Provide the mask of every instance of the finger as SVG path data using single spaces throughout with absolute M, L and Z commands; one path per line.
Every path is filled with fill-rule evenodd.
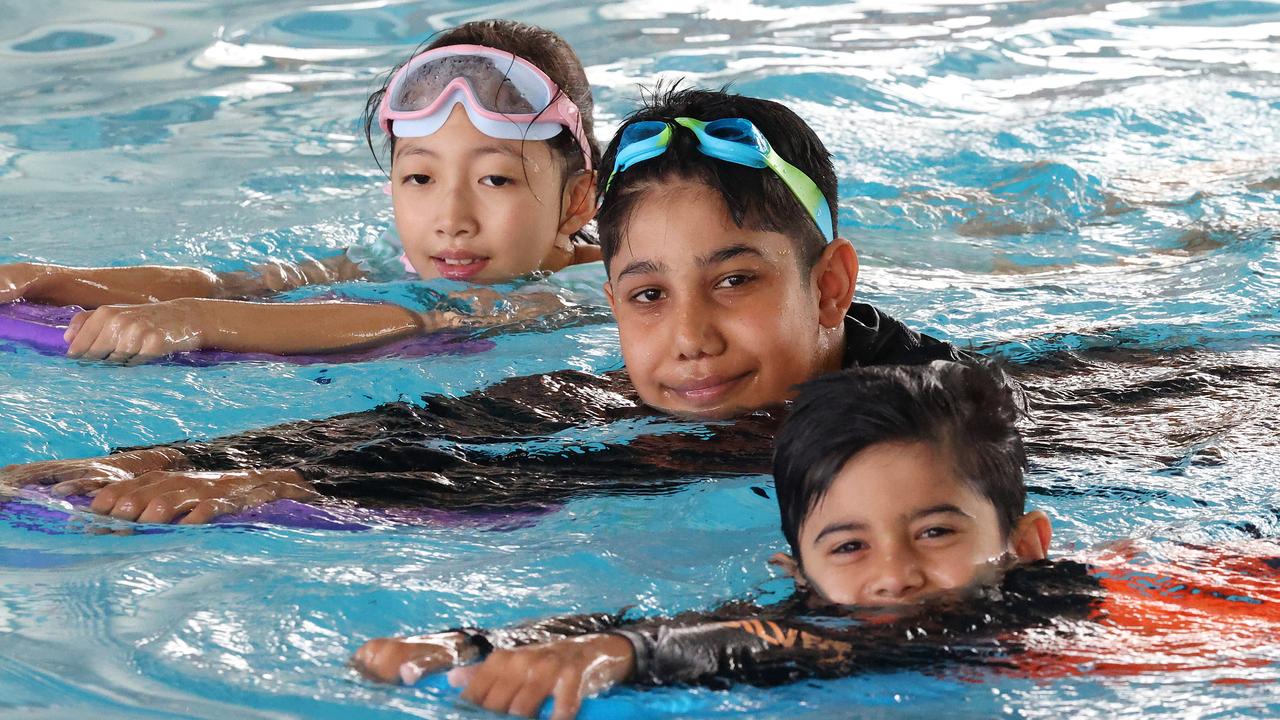
M 557 672 L 558 668 L 554 662 L 549 665 L 537 666 L 522 687 L 518 691 L 511 700 L 507 710 L 511 714 L 530 718 L 536 717 L 545 700 L 552 695 L 552 691 L 556 688 L 559 677 Z
M 177 524 L 205 524 L 217 517 L 237 512 L 239 509 L 233 501 L 221 498 L 215 498 L 202 501 L 195 505 L 187 515 L 179 520 Z
M 127 363 L 138 353 L 142 346 L 144 329 L 136 323 L 129 323 L 117 327 L 113 349 L 104 360 L 108 362 L 123 364 Z
M 145 508 L 150 502 L 155 491 L 145 488 L 139 488 L 121 494 L 113 505 L 104 513 L 119 520 L 136 521 Z M 101 497 L 101 492 L 94 500 L 91 509 L 98 504 Z
M 191 510 L 202 501 L 195 490 L 190 487 L 163 493 L 151 499 L 137 519 L 138 522 L 149 523 L 170 523 L 178 516 Z
M 553 698 L 553 706 L 550 720 L 571 720 L 576 717 L 580 709 L 583 697 L 582 686 L 582 672 L 570 671 L 561 675 L 552 694 Z
M 64 339 L 70 344 L 80 332 L 86 321 L 92 316 L 94 311 L 82 311 L 76 313 L 72 318 L 64 334 Z
M 111 311 L 107 308 L 99 308 L 99 309 L 79 314 L 77 318 L 84 317 L 77 329 L 75 336 L 70 340 L 67 355 L 72 358 L 82 358 L 87 350 L 93 345 L 109 318 Z
M 128 328 L 128 319 L 118 315 L 102 325 L 96 337 L 89 347 L 82 355 L 82 359 L 97 360 L 105 360 L 115 352 Z
M 447 674 L 446 680 L 452 688 L 467 687 L 473 680 L 480 667 L 477 663 L 453 668 Z
M 401 663 L 398 668 L 398 677 L 403 684 L 411 686 L 416 684 L 424 675 L 435 673 L 451 666 L 450 662 L 438 656 L 433 655 L 422 657 L 412 658 Z
M 511 668 L 505 672 L 490 685 L 480 705 L 485 708 L 496 712 L 507 713 L 514 698 L 522 689 L 526 685 L 530 683 L 533 675 L 532 668 L 525 662 L 518 661 L 513 663 Z
M 90 509 L 101 514 L 108 514 L 117 519 L 131 521 L 135 521 L 156 496 L 175 489 L 173 479 L 167 472 L 149 472 L 129 481 L 123 481 L 113 486 L 106 487 L 95 497 Z M 110 491 L 118 488 L 120 492 L 112 493 Z M 112 500 L 103 500 L 109 496 Z
M 96 478 L 82 478 L 59 482 L 50 488 L 50 492 L 54 495 L 60 497 L 75 495 L 86 495 L 116 480 L 98 477 Z
M 118 483 L 106 485 L 97 492 L 89 508 L 93 512 L 99 514 L 108 514 L 113 510 L 120 496 L 127 492 L 132 484 L 129 480 Z
M 396 641 L 391 638 L 376 638 L 363 644 L 352 657 L 352 665 L 365 676 L 371 679 L 382 682 L 392 682 L 398 677 L 397 673 L 398 669 L 394 661 L 399 658 L 393 657 L 391 649 Z
M 499 677 L 505 673 L 509 651 L 496 651 L 478 666 L 461 694 L 461 699 L 474 704 L 480 704 Z
M 135 355 L 128 361 L 128 365 L 133 366 L 147 363 L 164 356 L 171 354 L 174 350 L 169 348 L 161 335 L 153 332 L 147 335 Z

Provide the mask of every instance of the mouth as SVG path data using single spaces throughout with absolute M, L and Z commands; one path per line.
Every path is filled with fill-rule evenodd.
M 448 279 L 465 280 L 475 276 L 489 264 L 490 258 L 472 253 L 461 251 L 449 250 L 429 257 L 440 276 Z
M 737 375 L 712 375 L 689 379 L 676 384 L 664 385 L 668 394 L 677 398 L 689 409 L 707 409 L 717 406 L 744 384 L 753 373 L 748 371 Z

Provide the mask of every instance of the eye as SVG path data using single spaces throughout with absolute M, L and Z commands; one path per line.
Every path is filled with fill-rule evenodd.
M 432 179 L 431 176 L 424 174 L 410 174 L 404 177 L 404 183 L 410 185 L 425 185 L 430 183 Z
M 936 539 L 945 537 L 956 534 L 956 529 L 943 526 L 933 526 L 924 529 L 919 533 L 919 537 L 923 539 Z
M 863 541 L 857 540 L 849 540 L 835 547 L 832 551 L 833 554 L 850 554 L 858 552 L 865 549 L 866 545 Z
M 725 276 L 719 280 L 715 286 L 717 288 L 732 288 L 739 287 L 748 283 L 755 279 L 753 275 L 742 273 L 738 273 Z
M 488 185 L 492 187 L 504 187 L 514 182 L 512 178 L 499 175 L 486 175 L 481 180 L 482 184 Z
M 656 302 L 662 299 L 664 295 L 663 291 L 657 288 L 645 288 L 636 292 L 631 295 L 631 300 L 638 303 L 647 304 Z

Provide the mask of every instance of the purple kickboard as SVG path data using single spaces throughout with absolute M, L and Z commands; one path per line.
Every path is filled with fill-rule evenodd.
M 469 355 L 493 349 L 494 342 L 482 339 L 469 339 L 465 333 L 442 331 L 424 337 L 405 340 L 366 350 L 318 355 L 280 355 L 265 353 L 236 353 L 217 350 L 202 350 L 173 354 L 160 361 L 169 364 L 195 366 L 208 366 L 226 362 L 261 361 L 283 362 L 295 364 L 340 363 L 356 362 L 390 356 L 412 358 L 439 355 Z M 73 306 L 54 306 L 23 302 L 0 304 L 0 340 L 14 341 L 27 345 L 44 354 L 64 355 L 69 347 L 63 336 L 72 317 L 83 309 Z
M 471 526 L 494 530 L 507 530 L 528 526 L 560 506 L 555 504 L 502 511 L 467 512 L 432 509 L 385 508 L 381 509 L 355 508 L 327 508 L 287 499 L 272 501 L 256 508 L 215 518 L 213 524 L 236 524 L 271 525 L 301 529 L 363 531 L 378 525 L 394 524 Z M 86 510 L 93 499 L 79 494 L 56 499 L 46 486 L 27 486 L 19 498 L 0 502 L 0 514 L 32 521 L 52 522 L 70 520 L 73 516 L 66 508 L 47 505 L 41 501 L 62 500 L 70 504 L 73 509 Z M 155 524 L 140 525 L 147 531 L 159 530 L 162 526 Z

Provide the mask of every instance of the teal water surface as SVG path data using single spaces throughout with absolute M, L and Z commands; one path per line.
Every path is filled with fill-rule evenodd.
M 606 138 L 637 100 L 639 85 L 680 80 L 783 100 L 811 122 L 834 153 L 841 184 L 840 228 L 861 254 L 858 294 L 922 331 L 1005 356 L 1027 384 L 1035 411 L 1031 502 L 1053 515 L 1060 552 L 1086 552 L 1100 544 L 1137 537 L 1155 548 L 1280 538 L 1280 3 L 1270 2 L 647 2 L 173 2 L 0 2 L 0 259 L 82 264 L 181 263 L 228 269 L 266 260 L 325 256 L 381 236 L 392 218 L 356 119 L 379 76 L 433 31 L 471 19 L 502 15 L 555 28 L 580 52 L 597 95 L 597 128 Z M 73 522 L 0 517 L 0 714 L 15 717 L 484 717 L 430 689 L 383 688 L 360 680 L 344 663 L 364 638 L 465 625 L 497 626 L 557 613 L 635 608 L 653 614 L 703 607 L 752 592 L 785 592 L 763 561 L 782 546 L 766 477 L 717 478 L 713 467 L 677 493 L 576 499 L 528 523 L 388 525 L 361 533 L 257 527 L 212 527 L 127 535 L 84 515 Z M 462 395 L 507 377 L 561 369 L 612 370 L 622 363 L 595 267 L 578 267 L 541 284 L 578 304 L 572 321 L 507 331 L 486 354 L 312 366 L 261 363 L 115 368 L 0 346 L 0 464 L 100 454 L 114 447 L 206 437 L 432 394 Z M 795 717 L 1261 717 L 1278 714 L 1279 648 L 1243 683 L 1213 683 L 1206 672 L 971 683 L 905 673 L 770 689 L 630 691 L 619 696 L 648 712 Z M 412 299 L 413 287 L 345 288 Z

